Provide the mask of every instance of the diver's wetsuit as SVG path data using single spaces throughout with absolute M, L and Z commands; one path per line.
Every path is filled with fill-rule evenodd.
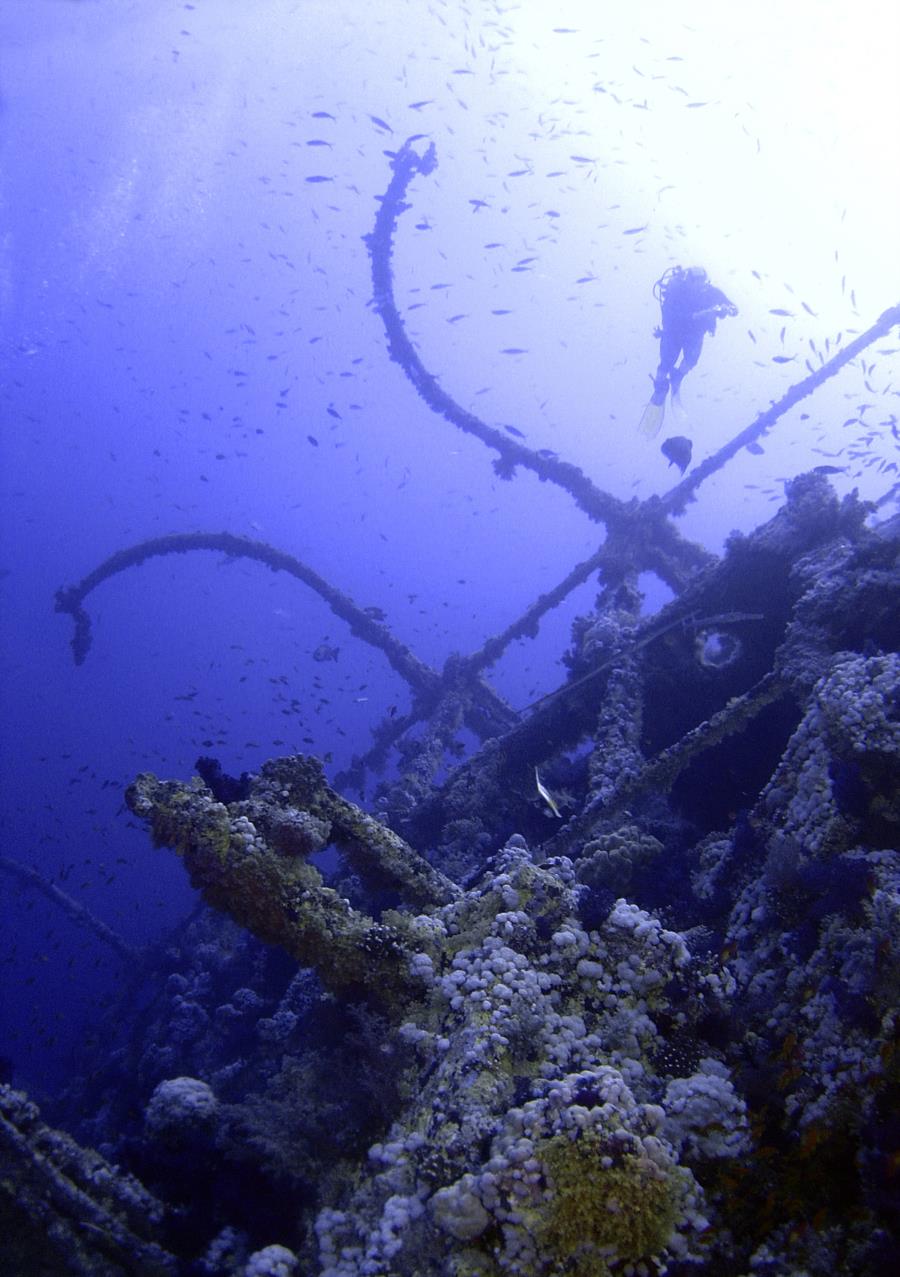
M 684 376 L 698 361 L 706 333 L 715 333 L 717 315 L 737 315 L 737 308 L 721 290 L 711 285 L 705 275 L 677 269 L 660 281 L 662 324 L 657 333 L 660 339 L 660 361 L 654 380 L 653 404 L 663 404 L 669 389 L 676 398 Z M 680 353 L 682 362 L 675 367 Z

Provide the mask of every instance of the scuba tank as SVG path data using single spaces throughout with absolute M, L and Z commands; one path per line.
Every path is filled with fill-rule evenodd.
M 653 285 L 652 295 L 660 304 L 662 318 L 665 314 L 665 308 L 670 288 L 673 283 L 679 283 L 684 279 L 685 273 L 681 266 L 675 265 L 667 269 Z M 657 326 L 653 331 L 653 337 L 659 339 L 662 335 L 662 326 Z
M 683 277 L 685 273 L 683 267 L 676 265 L 667 269 L 659 279 L 654 283 L 652 292 L 655 299 L 659 301 L 661 306 L 665 303 L 666 295 L 669 287 L 676 278 L 679 279 Z

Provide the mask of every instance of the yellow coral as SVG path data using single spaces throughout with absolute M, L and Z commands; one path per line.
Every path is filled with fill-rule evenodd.
M 574 1141 L 566 1134 L 555 1135 L 535 1150 L 548 1173 L 550 1199 L 541 1213 L 543 1217 L 539 1229 L 542 1247 L 560 1266 L 559 1270 L 580 1277 L 606 1277 L 609 1262 L 644 1262 L 650 1271 L 654 1257 L 663 1255 L 677 1220 L 680 1187 L 674 1166 L 671 1173 L 648 1158 L 631 1153 L 610 1157 L 609 1144 L 593 1133 L 586 1133 Z

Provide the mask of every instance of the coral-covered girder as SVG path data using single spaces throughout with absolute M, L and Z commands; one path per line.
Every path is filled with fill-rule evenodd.
M 459 889 L 412 851 L 397 835 L 328 788 L 316 760 L 300 757 L 269 762 L 253 780 L 248 799 L 225 806 L 198 778 L 188 784 L 161 781 L 149 773 L 141 774 L 129 788 L 125 798 L 134 813 L 149 824 L 156 843 L 177 849 L 193 882 L 208 903 L 225 912 L 267 944 L 278 945 L 303 965 L 315 967 L 326 987 L 362 993 L 380 1005 L 396 1009 L 419 992 L 419 983 L 410 968 L 410 955 L 428 941 L 408 915 L 389 910 L 379 920 L 352 907 L 348 900 L 326 884 L 307 857 L 330 843 L 342 849 L 353 866 L 381 893 L 387 888 L 420 907 L 454 899 Z

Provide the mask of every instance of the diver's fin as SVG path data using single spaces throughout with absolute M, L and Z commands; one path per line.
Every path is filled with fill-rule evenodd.
M 679 389 L 674 389 L 670 395 L 674 419 L 676 423 L 683 426 L 687 424 L 689 419 L 680 397 L 680 393 Z
M 658 403 L 651 399 L 647 404 L 640 419 L 638 429 L 643 436 L 649 439 L 656 438 L 662 426 L 665 412 L 665 401 Z

